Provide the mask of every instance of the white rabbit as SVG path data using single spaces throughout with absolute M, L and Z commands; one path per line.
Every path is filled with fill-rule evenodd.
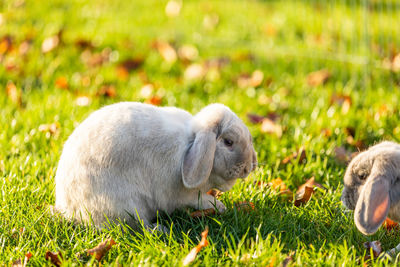
M 355 223 L 359 231 L 367 235 L 375 233 L 387 217 L 398 222 L 400 221 L 400 145 L 395 143 L 386 141 L 376 145 L 357 155 L 349 164 L 344 177 L 344 187 L 341 198 L 344 205 L 351 210 L 355 210 L 354 215 Z M 392 254 L 395 250 L 392 250 L 388 252 Z
M 189 206 L 199 209 L 206 209 L 216 206 L 219 211 L 224 211 L 225 207 L 222 202 L 205 193 L 214 187 L 222 191 L 230 190 L 237 178 L 245 178 L 257 165 L 256 154 L 253 147 L 250 132 L 241 120 L 228 108 L 221 104 L 210 104 L 194 116 L 184 110 L 172 107 L 160 107 L 134 102 L 123 102 L 107 106 L 93 113 L 77 127 L 65 143 L 56 174 L 56 197 L 55 210 L 66 217 L 85 222 L 91 222 L 100 227 L 107 221 L 106 217 L 112 221 L 119 219 L 129 224 L 133 224 L 138 214 L 145 226 L 150 226 L 158 211 L 170 213 L 176 209 Z

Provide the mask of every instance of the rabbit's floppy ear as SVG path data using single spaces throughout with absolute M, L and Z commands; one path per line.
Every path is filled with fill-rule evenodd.
M 209 129 L 204 129 L 204 130 L 197 132 L 193 143 L 186 153 L 183 160 L 182 169 L 182 177 L 183 183 L 186 188 L 195 188 L 203 184 L 209 177 L 211 173 L 213 165 L 215 149 L 216 149 L 216 133 Z
M 355 217 L 355 223 L 359 231 L 366 235 L 375 233 L 380 226 L 386 218 L 389 210 L 390 204 L 389 192 L 390 182 L 390 177 L 387 177 L 387 174 L 381 173 L 377 175 L 371 174 L 361 191 L 360 195 L 355 208 L 354 219 Z

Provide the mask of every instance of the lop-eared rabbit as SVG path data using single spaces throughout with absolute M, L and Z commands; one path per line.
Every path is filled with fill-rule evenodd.
M 348 208 L 354 210 L 354 215 L 355 223 L 359 231 L 366 235 L 374 234 L 387 217 L 398 222 L 400 221 L 400 145 L 393 142 L 386 141 L 370 147 L 368 150 L 357 155 L 349 164 L 345 173 L 344 180 L 344 187 L 341 198 L 344 205 Z M 396 251 L 393 249 L 388 253 L 392 254 Z M 400 250 L 400 243 L 395 249 Z
M 131 225 L 140 217 L 146 227 L 150 227 L 158 211 L 170 213 L 177 209 L 188 206 L 198 209 L 205 209 L 215 207 L 222 213 L 225 209 L 224 203 L 205 193 L 214 187 L 222 191 L 230 190 L 237 178 L 245 178 L 257 165 L 256 153 L 253 147 L 251 134 L 242 121 L 227 107 L 221 104 L 212 104 L 207 106 L 194 116 L 184 110 L 173 107 L 158 107 L 146 104 L 133 102 L 123 102 L 104 107 L 94 112 L 77 127 L 65 143 L 56 174 L 56 197 L 55 210 L 68 218 L 73 218 L 80 222 L 91 222 L 101 228 L 108 221 L 123 221 Z

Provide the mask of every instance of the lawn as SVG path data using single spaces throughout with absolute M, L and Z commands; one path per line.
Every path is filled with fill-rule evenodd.
M 87 256 L 86 250 L 111 237 L 116 243 L 101 261 L 102 265 L 179 266 L 191 249 L 199 243 L 201 232 L 208 226 L 208 244 L 197 256 L 194 265 L 236 265 L 279 266 L 291 254 L 290 265 L 309 266 L 350 266 L 363 264 L 366 251 L 362 243 L 379 239 L 385 251 L 400 243 L 399 228 L 389 231 L 382 228 L 372 236 L 363 236 L 354 225 L 352 213 L 345 210 L 340 201 L 343 175 L 350 154 L 382 140 L 400 141 L 399 105 L 400 95 L 400 6 L 396 0 L 287 1 L 271 0 L 180 1 L 166 9 L 168 1 L 72 0 L 35 1 L 30 0 L 0 1 L 0 188 L 0 265 L 7 265 L 31 252 L 28 266 L 51 265 L 45 258 L 46 251 L 61 252 L 64 258 L 63 265 L 99 265 L 96 259 Z M 191 219 L 189 210 L 176 211 L 169 216 L 161 214 L 158 220 L 171 229 L 170 234 L 141 232 L 127 233 L 116 227 L 100 232 L 91 226 L 75 225 L 50 215 L 48 207 L 54 203 L 54 177 L 63 144 L 76 126 L 93 111 L 105 105 L 121 101 L 141 101 L 163 106 L 176 106 L 195 113 L 209 103 L 220 102 L 230 107 L 248 126 L 253 136 L 259 167 L 246 180 L 238 180 L 233 189 L 218 197 L 227 207 L 226 213 Z M 268 184 L 280 177 L 292 193 L 311 176 L 326 188 L 316 191 L 307 203 L 297 207 Z M 270 118 L 269 124 L 256 123 L 248 117 L 249 113 Z M 301 148 L 305 151 L 305 159 L 294 158 L 285 165 L 285 159 Z M 244 201 L 254 203 L 254 209 L 238 209 L 235 203 Z M 369 265 L 382 266 L 386 261 L 373 260 Z M 390 264 L 398 265 L 394 258 Z

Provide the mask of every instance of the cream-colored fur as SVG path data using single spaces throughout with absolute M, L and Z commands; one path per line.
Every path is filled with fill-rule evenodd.
M 77 127 L 65 143 L 56 174 L 56 210 L 68 218 L 74 218 L 79 221 L 92 222 L 97 226 L 102 226 L 106 221 L 106 217 L 112 221 L 119 219 L 133 225 L 137 214 L 147 227 L 160 211 L 168 213 L 186 206 L 203 209 L 216 206 L 222 212 L 226 208 L 221 202 L 206 194 L 209 189 L 216 188 L 225 191 L 230 189 L 238 177 L 246 177 L 255 167 L 257 163 L 250 133 L 241 120 L 228 108 L 221 104 L 213 104 L 206 107 L 194 116 L 184 110 L 172 107 L 160 107 L 134 102 L 125 102 L 111 105 L 94 112 Z

